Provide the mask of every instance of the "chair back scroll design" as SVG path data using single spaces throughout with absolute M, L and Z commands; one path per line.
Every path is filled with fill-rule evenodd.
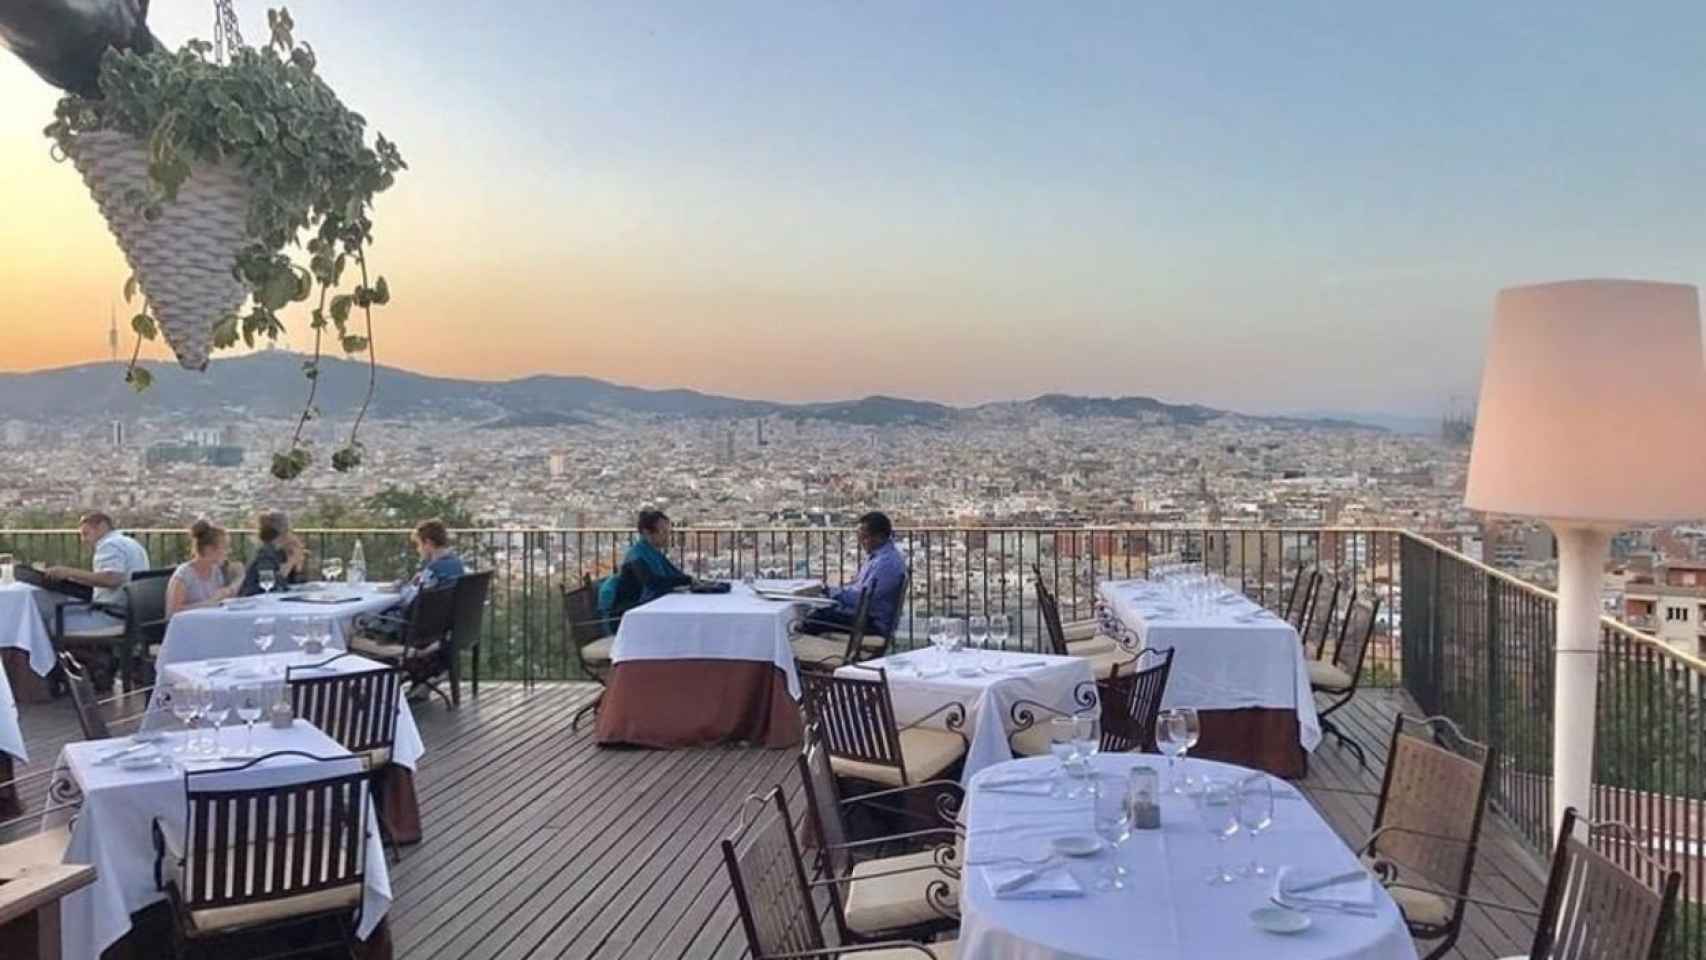
M 902 783 L 907 782 L 899 734 L 885 670 L 868 667 L 876 679 L 838 675 L 819 671 L 801 671 L 807 719 L 818 726 L 831 756 L 859 762 L 896 768 Z
M 754 959 L 824 950 L 826 946 L 783 792 L 779 786 L 763 796 L 748 797 L 742 807 L 742 823 L 734 835 L 721 841 L 723 857 L 748 943 Z M 751 808 L 757 807 L 749 823 L 744 819 Z
M 1632 831 L 1622 823 L 1594 823 L 1581 819 L 1573 806 L 1564 813 L 1531 956 L 1535 960 L 1663 960 L 1665 941 L 1675 916 L 1682 877 L 1680 871 L 1663 869 L 1656 858 L 1642 848 Z M 1596 834 L 1613 831 L 1621 835 L 1610 841 L 1624 858 L 1637 861 L 1642 875 L 1659 878 L 1657 888 L 1592 846 Z
M 392 667 L 328 675 L 295 676 L 297 670 L 308 668 L 289 667 L 286 673 L 295 715 L 308 721 L 351 753 L 360 754 L 378 750 L 390 751 L 395 741 L 404 670 Z
M 1140 652 L 1134 667 L 1146 657 L 1155 661 L 1128 674 L 1117 674 L 1098 683 L 1101 706 L 1101 725 L 1100 748 L 1101 752 L 1158 752 L 1155 740 L 1157 718 L 1166 687 L 1174 654 L 1174 648 L 1146 649 Z

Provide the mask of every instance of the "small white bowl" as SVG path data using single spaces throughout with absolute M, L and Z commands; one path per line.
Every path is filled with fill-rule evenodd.
M 1300 933 L 1310 928 L 1312 920 L 1306 913 L 1278 906 L 1267 906 L 1252 910 L 1249 915 L 1252 922 L 1259 928 L 1270 933 L 1288 935 Z
M 1103 843 L 1099 838 L 1088 835 L 1067 835 L 1055 837 L 1051 841 L 1051 847 L 1055 853 L 1070 857 L 1086 857 L 1093 856 L 1102 849 Z

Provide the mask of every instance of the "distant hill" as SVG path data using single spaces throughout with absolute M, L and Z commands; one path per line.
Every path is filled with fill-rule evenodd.
M 397 368 L 381 366 L 371 415 L 381 419 L 462 418 L 490 428 L 585 426 L 612 415 L 682 418 L 739 418 L 771 416 L 869 426 L 914 425 L 947 427 L 962 417 L 1014 416 L 1105 417 L 1191 425 L 1230 416 L 1278 427 L 1380 429 L 1334 417 L 1253 417 L 1194 404 L 1174 404 L 1143 396 L 1103 398 L 1048 394 L 1026 401 L 997 403 L 968 408 L 880 395 L 838 402 L 791 404 L 726 397 L 683 389 L 654 390 L 620 385 L 589 377 L 542 375 L 506 381 L 481 381 L 429 376 Z M 299 355 L 279 350 L 216 360 L 201 374 L 166 363 L 147 363 L 155 385 L 138 395 L 122 381 L 122 365 L 98 363 L 25 373 L 0 373 L 0 419 L 46 420 L 66 416 L 143 416 L 224 409 L 259 416 L 290 416 L 299 410 L 307 389 Z M 327 417 L 354 412 L 367 388 L 367 366 L 341 358 L 323 359 L 316 404 Z

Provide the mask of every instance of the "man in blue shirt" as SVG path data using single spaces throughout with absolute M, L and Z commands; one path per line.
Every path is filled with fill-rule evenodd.
M 648 509 L 640 512 L 637 524 L 639 536 L 629 548 L 618 571 L 607 577 L 600 585 L 598 602 L 601 615 L 605 618 L 610 630 L 614 631 L 621 616 L 631 609 L 693 582 L 693 578 L 681 571 L 666 555 L 672 536 L 672 523 L 662 511 Z
M 902 590 L 907 574 L 907 562 L 893 542 L 893 529 L 889 518 L 881 512 L 870 512 L 859 518 L 857 530 L 858 543 L 867 555 L 854 580 L 845 586 L 829 593 L 838 606 L 814 611 L 800 625 L 801 632 L 818 634 L 851 630 L 860 599 L 866 591 L 872 592 L 867 614 L 866 635 L 892 636 L 903 600 Z

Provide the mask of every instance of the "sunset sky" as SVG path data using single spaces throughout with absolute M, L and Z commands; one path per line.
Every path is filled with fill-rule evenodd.
M 435 373 L 494 379 L 550 371 L 775 399 L 827 399 L 885 392 L 960 403 L 1061 392 L 1152 395 L 1257 411 L 1317 409 L 1427 413 L 1473 395 L 1494 291 L 1511 284 L 1607 274 L 1698 283 L 1706 276 L 1706 4 L 1692 3 L 979 3 L 792 0 L 746 2 L 297 0 L 288 6 L 336 90 L 400 147 L 412 168 L 380 202 L 375 261 L 396 292 L 377 336 L 381 361 Z M 30 369 L 105 358 L 107 318 L 128 272 L 74 169 L 51 161 L 42 132 L 57 94 L 8 54 L 0 59 L 0 370 Z M 210 32 L 211 10 L 202 0 L 156 0 L 151 25 L 171 46 Z M 237 0 L 248 39 L 265 40 L 265 4 Z

